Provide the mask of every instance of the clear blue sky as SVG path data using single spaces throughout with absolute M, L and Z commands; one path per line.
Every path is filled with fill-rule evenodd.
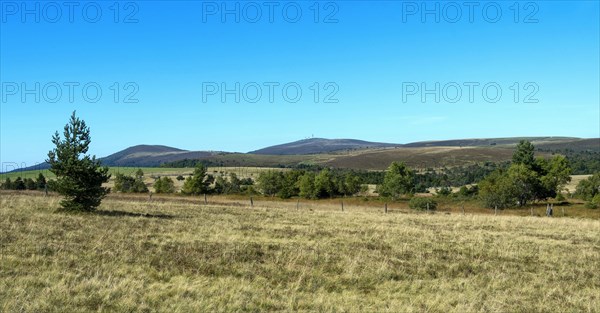
M 2 85 L 0 162 L 41 163 L 52 146 L 50 140 L 54 130 L 61 130 L 74 109 L 92 129 L 92 153 L 100 157 L 137 144 L 160 144 L 193 150 L 247 151 L 308 137 L 347 138 L 399 143 L 441 139 L 521 136 L 559 136 L 600 137 L 599 60 L 599 1 L 561 1 L 519 2 L 517 17 L 513 2 L 477 2 L 470 22 L 470 9 L 460 1 L 458 9 L 443 2 L 397 2 L 352 1 L 320 2 L 318 16 L 312 1 L 273 6 L 271 16 L 268 2 L 254 2 L 260 8 L 245 2 L 158 1 L 119 2 L 118 13 L 112 2 L 80 2 L 76 7 L 47 7 L 45 2 L 1 2 L 0 71 Z M 293 82 L 303 90 L 300 99 L 293 103 L 282 97 L 282 86 Z M 240 83 L 240 103 L 236 103 L 232 93 L 224 100 L 211 88 L 224 83 L 230 90 Z M 420 90 L 405 89 L 423 85 L 430 90 L 440 83 L 440 103 L 430 93 L 422 102 Z M 98 102 L 87 101 L 95 97 L 94 85 L 103 89 Z M 488 92 L 488 101 L 482 95 L 482 86 L 496 82 Z M 498 86 L 503 96 L 496 102 L 489 101 Z M 276 83 L 272 103 L 269 98 L 268 82 Z M 434 9 L 437 3 L 440 13 L 421 15 L 423 9 Z M 123 99 L 137 87 L 134 104 Z M 69 83 L 76 83 L 72 104 L 69 98 Z M 221 15 L 223 9 L 234 9 L 238 3 L 240 12 Z M 473 101 L 469 101 L 469 82 L 475 83 Z M 41 88 L 28 95 L 22 88 L 34 89 L 37 82 Z M 314 101 L 315 82 L 319 83 L 318 103 Z M 255 104 L 256 87 L 261 86 L 262 95 Z M 87 98 L 82 95 L 83 86 L 90 83 Z M 297 95 L 292 87 L 287 94 L 289 100 Z M 115 102 L 115 81 L 121 90 Z M 323 100 L 338 87 L 331 101 Z M 515 103 L 515 81 L 520 91 Z M 456 95 L 456 85 L 461 86 L 461 97 Z M 56 86 L 60 86 L 61 96 L 56 95 Z M 95 17 L 99 6 L 103 15 Z M 303 14 L 296 16 L 298 6 Z

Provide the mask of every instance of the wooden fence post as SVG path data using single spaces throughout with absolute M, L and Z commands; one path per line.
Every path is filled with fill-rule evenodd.
M 464 205 L 462 205 L 462 215 L 465 215 Z
M 207 204 L 207 197 L 205 192 L 204 197 L 204 204 Z
M 530 207 L 531 216 L 533 216 L 533 207 Z
M 495 206 L 495 215 L 497 215 L 497 206 Z
M 386 213 L 388 213 L 388 207 L 386 202 L 384 205 L 384 213 L 388 214 Z
M 344 204 L 342 199 L 341 204 L 341 209 L 343 213 L 344 211 Z
M 298 210 L 299 208 L 299 198 L 297 201 L 296 209 Z
M 250 202 L 252 208 L 253 206 L 253 199 L 254 198 L 250 197 Z

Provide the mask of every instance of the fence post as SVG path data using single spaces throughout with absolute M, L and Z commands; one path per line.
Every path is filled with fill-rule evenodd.
M 252 208 L 253 206 L 253 199 L 254 198 L 250 197 L 250 202 Z
M 533 216 L 533 207 L 530 207 L 531 216 Z
M 341 204 L 341 209 L 343 213 L 344 210 L 344 204 L 342 199 Z
M 388 213 L 388 207 L 386 202 L 384 205 L 384 213 L 388 214 L 386 213 Z
M 298 210 L 299 208 L 299 198 L 297 201 L 296 209 Z
M 464 205 L 462 205 L 462 215 L 465 215 Z
M 565 216 L 565 212 L 564 207 L 561 207 L 562 211 L 563 218 Z
M 426 209 L 428 213 L 429 211 L 429 202 L 426 203 Z
M 497 215 L 497 206 L 495 206 L 495 215 Z
M 204 195 L 204 204 L 207 204 L 207 197 L 205 192 Z
M 149 192 L 149 197 L 148 201 L 151 202 L 152 200 L 152 192 Z

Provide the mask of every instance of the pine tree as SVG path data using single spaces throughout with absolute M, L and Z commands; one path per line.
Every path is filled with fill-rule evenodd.
M 45 176 L 41 173 L 40 172 L 36 181 L 36 186 L 38 190 L 45 190 L 47 182 Z
M 207 172 L 205 166 L 202 164 L 198 164 L 195 169 L 193 175 L 189 177 L 185 180 L 183 188 L 181 193 L 192 195 L 199 195 L 208 192 L 208 187 L 210 183 L 207 176 Z
M 57 131 L 51 140 L 56 147 L 48 153 L 48 162 L 51 166 L 50 171 L 57 176 L 55 185 L 56 191 L 64 197 L 61 203 L 62 208 L 69 211 L 94 211 L 100 204 L 105 195 L 109 192 L 109 188 L 102 187 L 103 183 L 107 182 L 110 177 L 108 173 L 108 167 L 102 167 L 99 161 L 93 156 L 86 155 L 91 141 L 89 128 L 84 121 L 77 118 L 74 110 L 69 122 L 64 128 L 62 139 Z

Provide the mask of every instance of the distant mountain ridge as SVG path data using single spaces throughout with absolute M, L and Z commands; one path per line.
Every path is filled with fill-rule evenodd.
M 137 167 L 157 167 L 163 164 L 185 160 L 203 160 L 210 164 L 222 166 L 257 166 L 268 167 L 291 166 L 301 164 L 319 164 L 330 166 L 352 167 L 360 163 L 360 168 L 371 169 L 386 168 L 389 160 L 405 160 L 410 162 L 410 158 L 414 157 L 414 161 L 425 158 L 423 154 L 428 149 L 448 147 L 455 149 L 434 156 L 442 162 L 447 162 L 448 158 L 477 162 L 490 159 L 509 160 L 513 145 L 524 139 L 531 141 L 538 150 L 551 151 L 561 150 L 588 151 L 600 152 L 600 138 L 585 139 L 572 137 L 514 137 L 512 138 L 491 138 L 427 141 L 401 144 L 374 142 L 352 139 L 335 139 L 313 138 L 267 147 L 247 153 L 235 153 L 216 151 L 189 151 L 162 145 L 136 145 L 99 159 L 106 166 Z M 37 165 L 16 170 L 20 171 L 48 169 L 48 163 L 42 163 Z M 478 148 L 479 157 L 468 155 L 475 150 L 461 152 L 460 148 Z M 501 153 L 498 149 L 507 150 Z
M 342 150 L 361 149 L 395 147 L 403 145 L 398 144 L 374 142 L 352 139 L 337 139 L 311 138 L 288 143 L 272 146 L 249 152 L 249 154 L 278 155 L 296 155 L 315 154 L 333 152 Z

